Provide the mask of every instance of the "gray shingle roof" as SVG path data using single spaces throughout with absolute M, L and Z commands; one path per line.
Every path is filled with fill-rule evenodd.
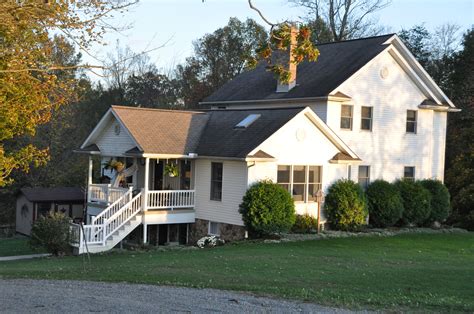
M 50 188 L 37 187 L 33 188 L 22 188 L 21 191 L 29 201 L 36 202 L 54 202 L 66 201 L 75 202 L 84 201 L 84 192 L 81 188 L 77 187 L 60 187 Z
M 282 99 L 320 97 L 326 96 L 387 47 L 384 43 L 394 34 L 380 36 L 318 45 L 320 55 L 317 62 L 304 62 L 299 65 L 297 71 L 296 86 L 287 93 L 276 93 L 277 82 L 273 73 L 267 71 L 264 64 L 260 64 L 256 69 L 244 72 L 229 82 L 225 84 L 217 91 L 205 99 L 202 103 L 217 103 L 225 101 L 238 101 Z
M 203 156 L 228 157 L 245 158 L 251 151 L 268 138 L 290 120 L 305 108 L 289 108 L 275 109 L 232 110 L 217 110 L 208 112 L 209 118 L 208 122 L 202 134 L 197 151 L 198 155 Z M 247 128 L 243 129 L 235 128 L 236 125 L 250 114 L 260 114 L 261 116 Z

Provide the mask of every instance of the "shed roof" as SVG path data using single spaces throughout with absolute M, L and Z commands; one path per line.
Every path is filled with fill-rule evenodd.
M 303 62 L 298 65 L 297 71 L 296 86 L 286 93 L 276 93 L 277 82 L 274 74 L 266 70 L 266 64 L 262 63 L 252 70 L 244 72 L 229 82 L 205 99 L 202 103 L 217 103 L 229 101 L 272 100 L 282 100 L 294 98 L 306 98 L 327 96 L 341 84 L 386 48 L 389 44 L 383 44 L 395 34 L 390 34 L 379 36 L 345 41 L 334 43 L 321 44 L 317 46 L 320 52 L 317 62 Z
M 81 188 L 77 187 L 57 187 L 51 188 L 37 187 L 32 188 L 22 188 L 20 191 L 29 201 L 34 202 L 63 202 L 69 201 L 73 202 L 84 201 L 84 192 Z

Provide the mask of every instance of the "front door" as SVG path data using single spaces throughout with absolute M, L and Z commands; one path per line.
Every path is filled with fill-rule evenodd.
M 157 164 L 155 160 L 154 167 L 154 175 L 153 190 L 163 190 L 163 180 L 164 164 L 162 160 L 160 160 Z

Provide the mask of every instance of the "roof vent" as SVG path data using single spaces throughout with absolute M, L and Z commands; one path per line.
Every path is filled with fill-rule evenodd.
M 260 118 L 261 114 L 250 114 L 244 119 L 238 123 L 235 127 L 236 128 L 240 129 L 244 129 L 248 127 L 259 118 Z

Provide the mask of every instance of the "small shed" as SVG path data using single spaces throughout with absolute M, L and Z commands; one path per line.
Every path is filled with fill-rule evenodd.
M 46 214 L 52 210 L 63 213 L 74 219 L 82 219 L 83 215 L 83 210 L 85 203 L 85 198 L 84 189 L 77 187 L 63 187 L 47 188 L 38 187 L 34 188 L 22 188 L 18 194 L 16 202 L 16 232 L 27 235 L 30 235 L 32 224 L 41 216 Z

